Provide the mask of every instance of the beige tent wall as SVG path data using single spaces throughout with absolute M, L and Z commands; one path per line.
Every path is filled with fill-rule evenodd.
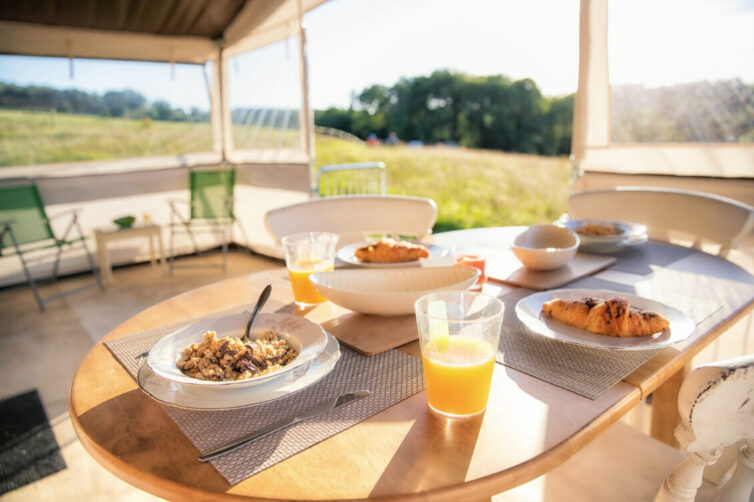
M 574 109 L 572 153 L 576 176 L 573 187 L 574 191 L 607 188 L 621 185 L 674 187 L 709 192 L 733 198 L 754 205 L 754 144 L 704 144 L 688 143 L 668 144 L 664 143 L 614 144 L 610 142 L 610 92 L 608 42 L 608 0 L 581 0 L 580 27 L 580 55 L 579 82 Z
M 37 183 L 49 217 L 75 208 L 80 210 L 80 219 L 90 251 L 95 252 L 93 233 L 95 228 L 112 228 L 111 220 L 122 215 L 134 215 L 141 222 L 146 214 L 150 221 L 164 226 L 162 233 L 166 252 L 169 236 L 167 225 L 170 221 L 168 198 L 188 200 L 189 167 L 144 168 L 136 170 L 117 169 L 112 166 L 93 165 L 88 167 L 80 163 L 59 169 L 54 166 L 26 168 L 5 168 L 0 171 L 0 181 L 16 179 L 19 169 L 29 176 L 22 177 Z M 233 242 L 269 256 L 279 256 L 278 246 L 264 225 L 264 215 L 270 209 L 307 200 L 309 196 L 308 164 L 259 164 L 249 163 L 236 166 L 237 176 L 235 208 L 239 220 L 233 230 Z M 107 246 L 113 266 L 149 260 L 147 239 L 137 238 L 113 242 Z M 26 283 L 18 256 L 11 254 L 0 257 L 0 286 Z M 32 274 L 37 278 L 50 277 L 54 250 L 28 254 Z M 82 249 L 66 253 L 61 263 L 61 276 L 90 270 Z M 219 246 L 222 242 L 222 234 L 197 233 L 199 248 L 207 249 Z M 191 253 L 193 249 L 185 233 L 177 236 L 175 243 L 177 254 Z M 61 236 L 67 222 L 65 218 L 53 221 L 53 232 Z M 33 177 L 26 169 L 34 170 Z

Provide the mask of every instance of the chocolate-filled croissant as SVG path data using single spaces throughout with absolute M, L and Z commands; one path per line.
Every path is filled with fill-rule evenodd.
M 542 308 L 546 314 L 563 323 L 598 334 L 618 337 L 647 336 L 663 331 L 669 327 L 669 321 L 657 312 L 644 311 L 630 306 L 627 300 L 620 298 L 614 298 L 604 301 L 587 297 L 579 300 L 565 300 L 557 298 L 545 303 Z

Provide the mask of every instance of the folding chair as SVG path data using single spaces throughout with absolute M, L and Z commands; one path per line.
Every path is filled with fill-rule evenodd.
M 169 269 L 171 273 L 175 267 L 174 237 L 176 232 L 181 229 L 185 231 L 190 239 L 196 254 L 201 254 L 194 232 L 200 230 L 209 230 L 214 233 L 221 232 L 223 261 L 220 266 L 226 271 L 228 247 L 231 240 L 231 231 L 235 218 L 233 210 L 233 203 L 235 179 L 235 169 L 197 169 L 190 172 L 190 196 L 188 217 L 185 217 L 177 207 L 178 203 L 186 203 L 185 200 L 173 199 L 169 200 L 171 216 L 170 220 Z M 218 266 L 210 263 L 209 267 Z
M 68 214 L 71 218 L 62 237 L 58 239 L 54 234 L 37 187 L 33 184 L 25 183 L 0 187 L 0 256 L 10 248 L 18 255 L 26 277 L 41 311 L 45 311 L 45 303 L 54 299 L 77 292 L 95 285 L 104 290 L 100 275 L 94 260 L 86 244 L 86 240 L 78 220 L 78 209 L 58 214 L 53 219 Z M 95 277 L 95 282 L 70 290 L 43 298 L 40 293 L 27 265 L 24 255 L 41 249 L 57 248 L 52 274 L 53 280 L 57 280 L 61 255 L 66 247 L 70 247 L 80 242 L 84 250 Z M 72 236 L 71 233 L 75 229 L 79 236 Z

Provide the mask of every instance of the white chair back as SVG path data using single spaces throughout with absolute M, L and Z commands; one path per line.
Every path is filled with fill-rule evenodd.
M 388 232 L 394 234 L 411 235 L 420 238 L 430 235 L 437 216 L 437 206 L 432 199 L 403 196 L 349 196 L 316 199 L 272 210 L 266 213 L 265 221 L 268 228 L 278 242 L 285 235 L 309 231 L 326 231 L 340 234 L 339 246 L 353 242 L 364 241 L 364 232 Z
M 720 245 L 718 255 L 725 257 L 734 248 L 754 247 L 754 208 L 738 201 L 715 195 L 685 190 L 648 187 L 618 187 L 614 189 L 577 192 L 571 194 L 567 203 L 570 217 L 577 219 L 593 218 L 635 222 L 646 225 L 651 238 L 668 241 L 672 238 L 692 238 L 694 248 L 699 249 L 704 241 Z
M 655 498 L 655 502 L 675 502 L 693 500 L 702 481 L 704 467 L 717 461 L 725 446 L 742 443 L 735 474 L 714 497 L 715 501 L 748 501 L 754 486 L 754 354 L 743 357 L 698 367 L 690 373 L 681 386 L 678 405 L 682 423 L 676 428 L 676 436 L 682 446 L 689 454 L 688 458 L 677 467 L 663 485 Z

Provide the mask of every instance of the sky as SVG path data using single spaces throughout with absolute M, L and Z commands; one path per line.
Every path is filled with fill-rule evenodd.
M 426 75 L 440 68 L 476 75 L 503 74 L 513 79 L 532 78 L 546 96 L 575 93 L 578 75 L 578 0 L 332 0 L 306 14 L 311 101 L 314 108 L 348 107 L 352 95 L 373 84 L 392 85 L 401 78 Z M 754 0 L 622 0 L 610 2 L 610 76 L 612 84 L 639 83 L 652 87 L 690 81 L 738 78 L 754 84 Z M 174 106 L 208 108 L 208 100 L 201 66 L 176 64 L 173 75 L 168 64 L 80 60 L 74 60 L 74 79 L 70 79 L 67 59 L 0 56 L 0 81 L 24 85 L 45 85 L 61 88 L 74 88 L 101 93 L 110 89 L 132 88 L 151 100 L 164 99 Z M 230 63 L 230 106 L 261 104 L 287 106 L 300 104 L 297 41 L 285 41 L 234 59 Z

